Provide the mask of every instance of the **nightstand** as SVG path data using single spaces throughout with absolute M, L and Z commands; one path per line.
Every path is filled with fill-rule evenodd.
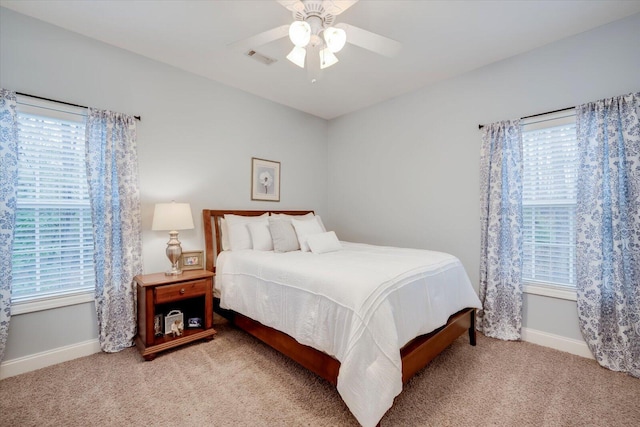
M 188 270 L 177 276 L 168 276 L 163 273 L 139 275 L 134 278 L 137 292 L 138 326 L 138 331 L 135 342 L 145 360 L 153 360 L 159 352 L 201 339 L 211 340 L 216 333 L 213 327 L 213 273 L 205 270 Z M 184 328 L 181 335 L 175 337 L 171 334 L 165 334 L 165 327 L 164 320 L 167 315 L 178 311 L 182 313 Z M 188 319 L 200 319 L 200 324 L 189 326 Z M 162 323 L 154 326 L 154 321 L 157 315 L 162 315 Z

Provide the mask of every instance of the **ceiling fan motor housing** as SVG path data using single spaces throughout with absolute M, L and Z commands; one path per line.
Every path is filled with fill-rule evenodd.
M 310 0 L 302 1 L 305 10 L 293 11 L 293 19 L 307 22 L 311 27 L 312 36 L 317 36 L 326 28 L 332 26 L 335 19 L 334 15 L 326 11 L 322 1 Z

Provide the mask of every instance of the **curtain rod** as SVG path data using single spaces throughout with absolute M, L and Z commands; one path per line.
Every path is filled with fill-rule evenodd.
M 54 102 L 70 106 L 88 109 L 89 107 L 77 104 L 67 102 L 39 96 L 37 96 L 21 92 L 16 92 L 16 94 L 42 100 Z M 141 121 L 141 116 L 133 116 L 136 120 Z
M 521 119 L 521 120 L 549 114 L 565 111 L 570 110 L 575 108 L 575 106 L 571 107 L 569 107 L 551 111 L 542 113 L 535 114 L 519 118 Z M 477 128 L 481 129 L 485 126 L 481 124 L 477 126 L 479 127 Z

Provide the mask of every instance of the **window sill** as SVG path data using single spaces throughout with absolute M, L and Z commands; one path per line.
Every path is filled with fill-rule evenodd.
M 90 302 L 94 301 L 95 297 L 94 291 L 83 291 L 85 292 L 70 295 L 56 296 L 33 301 L 13 302 L 11 308 L 11 315 L 18 315 L 57 308 Z
M 577 301 L 577 295 L 575 289 L 570 289 L 549 284 L 534 283 L 530 282 L 526 283 L 525 281 L 523 288 L 524 293 L 544 296 L 567 300 L 573 301 Z

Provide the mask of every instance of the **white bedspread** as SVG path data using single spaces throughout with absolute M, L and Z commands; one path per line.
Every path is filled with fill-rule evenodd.
M 330 354 L 341 362 L 337 385 L 338 392 L 358 421 L 365 426 L 375 426 L 402 390 L 402 369 L 400 349 L 413 338 L 432 331 L 444 325 L 450 315 L 466 307 L 480 308 L 480 302 L 460 261 L 452 255 L 431 251 L 394 248 L 342 242 L 344 250 L 319 255 L 300 251 L 281 253 L 247 250 L 222 252 L 217 259 L 216 285 L 221 291 L 221 307 L 233 310 L 290 335 L 299 342 Z

